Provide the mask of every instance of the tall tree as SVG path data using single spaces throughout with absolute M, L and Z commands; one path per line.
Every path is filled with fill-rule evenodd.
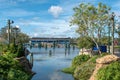
M 100 43 L 100 39 L 102 35 L 103 32 L 105 32 L 105 26 L 107 26 L 108 25 L 109 15 L 108 15 L 110 11 L 110 8 L 104 4 L 100 3 L 99 3 L 97 7 L 93 5 L 89 4 L 91 3 L 85 4 L 83 3 L 81 4 L 77 7 L 74 8 L 73 11 L 74 9 L 74 14 L 71 20 L 71 25 L 77 25 L 78 27 L 77 31 L 80 35 L 81 36 L 83 37 L 84 36 L 91 38 L 91 39 L 94 43 L 98 49 L 99 51 L 99 53 L 101 53 L 99 47 Z
M 10 40 L 12 44 L 14 42 L 19 43 L 20 42 L 25 43 L 29 42 L 29 36 L 26 34 L 21 32 L 20 29 L 21 28 L 12 27 L 11 25 L 10 38 L 11 36 Z M 5 39 L 7 42 L 8 38 L 8 34 L 7 31 L 8 27 L 7 26 L 2 28 L 1 27 L 1 32 L 0 33 L 1 37 Z

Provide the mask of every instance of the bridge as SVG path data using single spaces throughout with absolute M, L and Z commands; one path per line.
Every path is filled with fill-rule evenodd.
M 38 47 L 42 46 L 47 47 L 48 46 L 49 47 L 53 47 L 51 46 L 56 47 L 54 46 L 63 47 L 69 47 L 71 42 L 71 40 L 70 42 L 71 38 L 46 38 L 36 37 L 32 37 L 30 40 L 30 44 L 31 44 Z M 65 44 L 65 45 L 64 46 L 64 44 Z
M 70 43 L 71 38 L 46 38 L 36 37 L 32 37 L 30 40 L 31 43 L 37 43 L 42 42 L 51 43 L 55 42 L 63 44 L 61 43 Z

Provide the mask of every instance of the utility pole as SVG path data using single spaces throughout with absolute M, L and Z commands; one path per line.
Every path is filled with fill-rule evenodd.
M 7 24 L 8 26 L 8 41 L 9 45 L 11 41 L 10 42 L 11 38 L 10 35 L 11 29 L 12 28 L 10 28 L 12 23 L 15 23 L 12 21 L 8 20 Z
M 114 19 L 115 15 L 116 14 L 112 13 L 112 18 L 111 16 L 112 24 L 112 54 L 114 54 L 114 30 L 115 26 Z
M 10 45 L 10 20 L 8 20 L 8 42 Z
M 108 43 L 108 47 L 109 51 L 108 51 L 110 54 L 110 42 L 111 44 L 110 39 L 110 31 L 111 27 L 109 22 L 108 26 L 109 28 L 109 33 L 108 31 L 109 36 Z

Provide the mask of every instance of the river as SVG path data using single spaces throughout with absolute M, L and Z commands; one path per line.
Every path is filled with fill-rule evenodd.
M 79 51 L 80 50 L 76 48 L 73 50 L 72 48 L 68 49 L 62 48 L 54 48 L 56 49 L 50 48 L 46 48 L 48 49 L 42 48 L 33 48 L 29 50 L 32 52 L 33 52 L 33 66 L 32 70 L 37 73 L 32 77 L 32 80 L 74 80 L 73 76 L 70 74 L 68 74 L 61 72 L 62 69 L 70 66 L 71 64 L 72 59 L 76 56 L 78 55 Z

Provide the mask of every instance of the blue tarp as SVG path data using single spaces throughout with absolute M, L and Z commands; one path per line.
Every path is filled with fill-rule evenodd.
M 107 47 L 105 46 L 99 46 L 99 48 L 101 51 L 102 52 L 107 52 Z M 93 51 L 97 51 L 99 49 L 96 47 L 97 46 L 93 47 Z

